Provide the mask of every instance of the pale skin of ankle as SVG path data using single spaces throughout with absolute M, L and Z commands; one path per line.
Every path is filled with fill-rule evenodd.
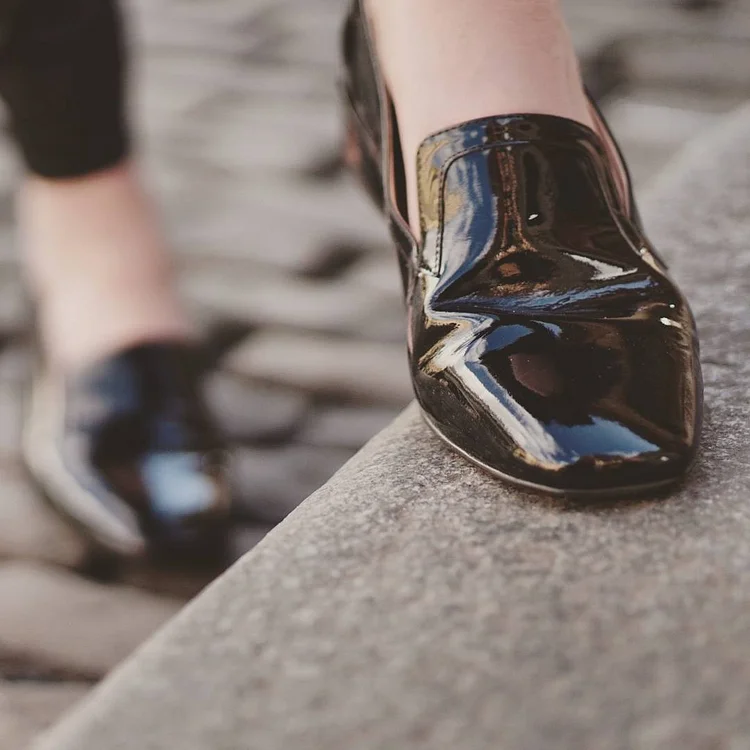
M 137 343 L 165 340 L 186 340 L 192 336 L 192 329 L 173 291 L 172 269 L 161 230 L 132 165 L 126 163 L 82 178 L 50 180 L 36 176 L 28 176 L 19 194 L 18 218 L 26 272 L 33 297 L 37 305 L 38 322 L 45 351 L 52 365 L 63 371 L 73 371 Z
M 557 115 L 578 121 L 590 127 L 594 125 L 581 80 L 577 58 L 557 0 L 387 0 L 367 0 L 368 14 L 374 28 L 379 59 L 395 106 L 405 158 L 410 222 L 417 236 L 419 232 L 419 214 L 416 190 L 416 155 L 421 142 L 433 133 L 475 118 L 516 113 Z

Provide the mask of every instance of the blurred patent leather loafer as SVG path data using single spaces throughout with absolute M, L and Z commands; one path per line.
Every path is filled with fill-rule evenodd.
M 415 393 L 428 425 L 450 446 L 492 474 L 529 488 L 565 495 L 613 494 L 649 490 L 676 482 L 685 474 L 697 450 L 702 412 L 702 386 L 695 326 L 689 307 L 644 234 L 621 155 L 598 112 L 601 133 L 564 117 L 530 114 L 488 117 L 457 125 L 426 139 L 417 155 L 422 235 L 414 238 L 408 223 L 405 179 L 395 110 L 379 70 L 366 17 L 358 0 L 345 27 L 345 99 L 349 120 L 349 158 L 388 219 L 401 266 L 409 321 L 409 353 Z
M 225 477 L 227 452 L 206 411 L 199 386 L 200 378 L 192 347 L 175 343 L 157 343 L 134 346 L 67 378 L 41 368 L 32 385 L 24 434 L 24 458 L 30 473 L 50 503 L 102 549 L 129 557 L 148 551 L 202 552 L 207 544 L 214 545 L 221 536 L 229 500 Z

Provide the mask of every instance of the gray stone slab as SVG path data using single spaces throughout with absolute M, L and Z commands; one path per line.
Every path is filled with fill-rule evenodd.
M 652 85 L 658 84 L 667 89 L 680 87 L 698 90 L 725 89 L 738 89 L 747 95 L 750 90 L 750 82 L 744 73 L 750 66 L 750 46 L 748 38 L 730 38 L 717 34 L 709 34 L 704 29 L 686 34 L 673 33 L 641 33 L 627 40 L 628 57 L 627 66 L 629 79 L 636 83 L 647 81 Z
M 722 115 L 738 105 L 730 106 L 732 100 L 726 101 L 726 110 L 714 111 L 715 100 L 708 96 L 704 106 L 703 98 L 696 94 L 692 103 L 680 102 L 676 96 L 671 99 L 653 91 L 641 91 L 637 89 L 614 98 L 606 104 L 606 114 L 608 123 L 615 134 L 628 162 L 629 169 L 637 186 L 644 185 L 661 171 L 674 156 L 695 134 L 709 130 L 718 124 Z
M 31 373 L 31 354 L 26 347 L 15 345 L 0 351 L 0 384 L 21 388 L 28 383 Z
M 253 337 L 230 355 L 224 363 L 228 370 L 252 380 L 296 388 L 316 395 L 365 403 L 381 403 L 404 405 L 410 399 L 412 391 L 409 381 L 404 346 L 343 339 L 329 339 L 296 333 L 268 331 Z
M 145 591 L 160 597 L 164 597 L 176 604 L 180 602 L 185 603 L 196 596 L 219 575 L 226 569 L 228 562 L 223 559 L 203 558 L 188 561 L 169 559 L 139 559 L 128 561 L 120 565 L 115 574 L 118 585 Z
M 18 460 L 20 455 L 20 442 L 22 429 L 23 407 L 23 400 L 20 388 L 7 385 L 0 385 L 0 461 L 7 462 Z
M 288 439 L 302 423 L 308 409 L 308 401 L 305 396 L 295 391 L 274 389 L 251 384 L 225 373 L 214 373 L 205 384 L 208 405 L 225 435 L 233 441 L 244 442 L 268 442 Z
M 285 181 L 267 182 L 264 187 L 268 191 L 265 200 L 256 195 L 246 180 L 229 178 L 220 182 L 221 188 L 216 194 L 204 193 L 208 188 L 204 185 L 198 198 L 192 201 L 193 212 L 184 211 L 182 227 L 175 226 L 180 253 L 192 258 L 210 260 L 244 261 L 262 268 L 294 274 L 304 274 L 317 268 L 329 255 L 331 247 L 343 245 L 369 247 L 368 241 L 376 236 L 383 242 L 383 231 L 374 212 L 362 198 L 336 201 L 335 194 L 346 195 L 343 191 L 328 190 L 313 203 L 326 206 L 327 212 L 314 210 L 314 205 L 301 209 L 318 190 L 310 187 L 294 190 Z M 356 222 L 356 213 L 369 217 L 366 221 Z M 340 221 L 336 218 L 334 207 L 338 207 Z M 183 207 L 190 205 L 188 196 Z M 210 183 L 217 183 L 214 175 Z M 271 200 L 270 193 L 278 194 Z
M 43 562 L 71 568 L 79 566 L 85 559 L 87 547 L 83 539 L 55 514 L 49 508 L 31 488 L 19 467 L 5 466 L 0 469 L 0 560 L 19 559 Z
M 376 434 L 386 427 L 398 415 L 395 408 L 338 406 L 328 405 L 317 408 L 310 415 L 304 427 L 296 437 L 299 442 L 316 446 L 358 450 Z
M 92 583 L 53 568 L 21 563 L 7 563 L 0 566 L 0 653 L 6 658 L 22 659 L 28 664 L 94 678 L 102 677 L 120 662 L 179 609 L 180 604 L 170 599 L 158 597 L 125 587 L 110 587 Z
M 28 750 L 34 738 L 53 724 L 69 709 L 81 700 L 90 691 L 90 686 L 73 683 L 54 684 L 10 683 L 0 681 L 0 746 L 5 750 Z
M 344 334 L 364 336 L 369 332 L 373 338 L 399 338 L 406 322 L 402 304 L 394 305 L 388 297 L 376 291 L 330 281 L 317 281 L 291 278 L 280 274 L 243 273 L 230 265 L 224 266 L 217 264 L 212 268 L 187 274 L 182 285 L 186 298 L 200 306 L 253 327 L 271 327 L 330 334 Z M 372 321 L 380 321 L 381 325 L 375 327 Z
M 595 24 L 611 34 L 626 38 L 646 31 L 667 34 L 678 32 L 682 34 L 699 33 L 713 33 L 728 39 L 750 39 L 750 15 L 745 0 L 729 0 L 723 3 L 724 9 L 714 13 L 690 13 L 684 11 L 679 0 L 634 0 L 624 3 L 613 0 L 563 0 L 562 4 L 570 26 L 575 28 L 580 25 L 590 26 Z
M 339 142 L 341 129 L 339 113 L 326 102 L 307 101 L 298 105 L 292 112 L 286 102 L 270 103 L 263 107 L 253 107 L 243 98 L 213 110 L 213 123 L 222 123 L 219 129 L 211 128 L 211 121 L 205 120 L 210 129 L 206 131 L 203 120 L 195 125 L 212 136 L 203 140 L 199 158 L 212 168 L 231 173 L 257 173 L 264 170 L 277 174 L 298 169 L 315 161 L 317 155 Z
M 200 200 L 196 200 L 193 213 L 185 212 L 183 219 L 185 225 L 178 233 L 181 252 L 200 258 L 243 260 L 288 272 L 303 274 L 319 265 L 331 246 L 350 245 L 387 252 L 388 257 L 393 261 L 394 255 L 384 224 L 359 188 L 346 178 L 327 185 L 283 179 L 276 173 L 256 182 L 233 175 L 229 178 L 212 176 L 201 185 Z M 301 170 L 310 165 L 299 163 L 297 167 Z
M 737 749 L 750 746 L 747 688 L 750 683 L 750 588 L 746 585 L 750 559 L 750 405 L 748 401 L 750 296 L 750 110 L 699 144 L 664 180 L 649 201 L 651 231 L 691 295 L 703 334 L 708 409 L 703 452 L 690 479 L 670 496 L 582 506 L 530 495 L 488 478 L 442 446 L 425 428 L 414 407 L 375 440 L 99 690 L 91 701 L 38 746 L 39 750 L 153 750 L 253 747 L 258 750 L 455 750 L 594 749 L 598 750 Z
M 230 542 L 230 552 L 233 561 L 239 559 L 257 546 L 267 535 L 271 529 L 265 526 L 255 525 L 257 526 L 244 526 L 233 529 Z
M 15 269 L 18 258 L 18 253 L 16 235 L 14 228 L 7 226 L 0 226 L 0 263 L 10 269 Z M 2 211 L 2 203 L 6 198 L 0 191 L 0 211 Z M 12 193 L 8 192 L 7 203 L 12 203 L 11 197 Z
M 366 288 L 377 291 L 391 299 L 394 305 L 403 304 L 403 295 L 400 277 L 394 251 L 389 254 L 371 254 L 352 267 L 347 277 L 347 282 L 353 286 Z
M 297 218 L 305 224 L 310 232 L 320 226 L 333 244 L 359 241 L 365 248 L 382 249 L 393 261 L 395 253 L 384 221 L 357 181 L 346 172 L 330 182 L 317 182 L 313 180 L 298 180 L 287 182 L 266 181 L 263 185 L 248 189 L 247 194 L 261 212 L 274 216 L 282 213 Z M 338 102 L 331 102 L 327 105 L 336 112 Z M 317 163 L 318 157 L 331 152 L 320 151 L 312 163 Z M 333 152 L 341 145 L 335 141 Z
M 235 514 L 258 523 L 272 525 L 281 521 L 308 496 L 328 480 L 352 455 L 356 449 L 347 446 L 323 447 L 292 444 L 279 449 L 238 448 L 234 451 L 232 470 L 232 491 Z
M 321 3 L 298 2 L 278 19 L 282 33 L 274 53 L 279 59 L 291 64 L 307 67 L 317 66 L 327 68 L 334 74 L 338 69 L 340 61 L 340 28 L 343 15 L 349 0 L 337 0 L 327 6 Z
M 250 98 L 253 102 L 261 104 L 271 100 L 288 100 L 292 98 L 296 101 L 304 101 L 308 99 L 331 101 L 335 95 L 335 88 L 329 70 L 307 70 L 303 76 L 298 69 L 285 66 L 259 66 L 253 72 L 253 76 L 235 75 L 231 81 L 232 90 L 238 95 Z M 225 78 L 224 85 L 228 84 Z
M 23 288 L 22 282 L 17 273 L 7 273 L 0 280 L 0 335 L 18 334 L 22 330 L 26 323 L 28 310 Z
M 208 5 L 176 0 L 130 0 L 127 5 L 131 29 L 139 44 L 149 53 L 178 53 L 226 57 L 245 55 L 259 35 L 254 27 L 262 26 L 270 9 L 278 8 L 277 0 L 249 0 L 245 3 L 234 0 L 214 0 Z

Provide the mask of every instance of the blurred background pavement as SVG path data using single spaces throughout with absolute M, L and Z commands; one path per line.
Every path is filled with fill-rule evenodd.
M 411 397 L 404 351 L 404 318 L 395 263 L 383 224 L 338 160 L 341 135 L 335 85 L 338 69 L 338 32 L 345 0 L 127 0 L 135 50 L 133 95 L 145 171 L 173 240 L 182 288 L 204 336 L 211 402 L 226 431 L 236 442 L 233 556 L 244 553 L 395 416 Z M 149 565 L 114 567 L 92 557 L 81 540 L 53 517 L 31 490 L 17 461 L 21 398 L 28 369 L 23 298 L 16 264 L 12 209 L 17 167 L 8 140 L 0 142 L 0 749 L 22 750 L 33 736 L 79 698 L 217 572 Z M 565 0 L 588 81 L 622 143 L 639 188 L 655 175 L 682 145 L 750 96 L 750 0 L 672 2 L 668 0 Z

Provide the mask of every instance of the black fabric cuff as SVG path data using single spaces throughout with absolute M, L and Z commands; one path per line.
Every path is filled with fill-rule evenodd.
M 82 176 L 112 166 L 125 158 L 129 150 L 129 137 L 125 107 L 124 67 L 125 55 L 122 23 L 116 4 L 108 0 L 24 0 L 10 24 L 10 33 L 0 52 L 0 94 L 8 106 L 12 130 L 30 170 L 44 177 L 61 178 Z

